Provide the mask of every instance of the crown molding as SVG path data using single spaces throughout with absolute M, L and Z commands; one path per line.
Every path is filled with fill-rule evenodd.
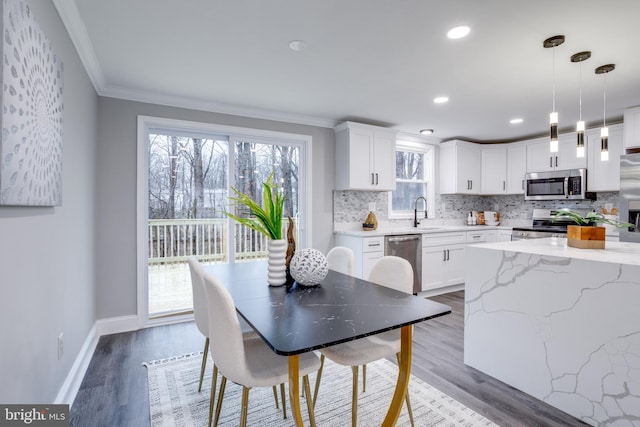
M 338 124 L 335 120 L 275 111 L 211 101 L 195 98 L 170 95 L 157 92 L 145 91 L 123 87 L 109 86 L 98 92 L 101 96 L 160 105 L 197 110 L 252 118 L 291 123 L 327 128 L 332 128 Z
M 99 62 L 86 28 L 78 10 L 75 0 L 52 0 L 54 4 L 71 40 L 74 45 L 82 63 L 97 93 L 100 94 L 100 90 L 105 84 L 105 79 Z

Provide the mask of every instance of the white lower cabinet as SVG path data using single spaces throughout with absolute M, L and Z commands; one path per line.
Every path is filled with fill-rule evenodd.
M 368 278 L 370 272 L 376 261 L 384 256 L 384 236 L 360 237 L 338 234 L 335 237 L 336 246 L 344 246 L 350 248 L 354 253 L 354 276 L 364 279 Z
M 452 232 L 450 233 L 441 233 L 427 234 L 423 235 L 422 244 L 422 291 L 426 291 L 463 283 L 465 272 L 464 266 L 465 250 L 467 239 L 467 232 Z

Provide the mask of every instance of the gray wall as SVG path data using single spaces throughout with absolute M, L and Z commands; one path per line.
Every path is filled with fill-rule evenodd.
M 97 236 L 97 318 L 102 319 L 136 314 L 137 305 L 136 240 L 136 197 L 147 197 L 136 193 L 137 116 L 142 115 L 292 133 L 312 136 L 313 143 L 312 162 L 313 182 L 312 211 L 312 237 L 311 246 L 324 252 L 328 250 L 332 243 L 332 196 L 334 169 L 334 134 L 332 129 L 300 125 L 170 107 L 109 98 L 100 98 L 99 105 L 98 158 L 97 177 L 99 198 L 97 204 L 98 231 Z
M 52 403 L 96 319 L 95 312 L 94 264 L 96 135 L 97 129 L 97 96 L 89 80 L 52 2 L 27 0 L 33 15 L 64 65 L 63 198 L 61 207 L 0 207 L 0 385 L 0 403 Z M 64 356 L 57 360 L 57 336 L 64 331 Z

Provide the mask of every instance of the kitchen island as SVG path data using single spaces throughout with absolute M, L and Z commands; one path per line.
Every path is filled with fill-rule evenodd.
M 607 242 L 604 250 L 578 249 L 566 246 L 566 238 L 547 238 L 473 245 L 468 247 L 465 287 L 464 363 L 473 367 L 558 408 L 592 425 L 640 426 L 640 243 Z

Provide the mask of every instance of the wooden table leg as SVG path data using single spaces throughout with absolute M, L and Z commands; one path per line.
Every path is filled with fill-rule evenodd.
M 296 426 L 303 427 L 303 422 L 301 413 L 300 402 L 299 377 L 299 355 L 293 355 L 288 357 L 289 379 L 289 395 L 291 407 Z
M 411 367 L 412 347 L 412 325 L 401 327 L 401 345 L 399 371 L 394 395 L 386 416 L 382 424 L 383 427 L 391 427 L 395 426 L 404 402 L 408 387 Z

